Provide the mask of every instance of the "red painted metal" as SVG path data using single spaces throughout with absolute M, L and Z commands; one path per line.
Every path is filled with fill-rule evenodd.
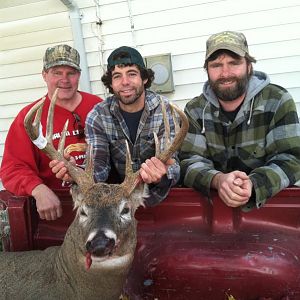
M 237 300 L 284 300 L 300 300 L 300 188 L 287 188 L 270 200 L 263 208 L 246 213 L 237 208 L 229 208 L 213 193 L 210 201 L 194 190 L 185 188 L 173 188 L 167 199 L 157 206 L 150 208 L 140 208 L 135 215 L 139 221 L 138 230 L 138 242 L 135 258 L 126 287 L 126 292 L 130 295 L 130 299 L 188 300 L 199 299 L 212 300 L 227 299 L 230 294 Z M 49 222 L 38 219 L 31 201 L 22 198 L 20 202 L 6 192 L 2 191 L 0 197 L 8 206 L 11 228 L 11 250 L 42 249 L 50 245 L 56 245 L 61 243 L 66 229 L 74 217 L 71 200 L 68 195 L 60 195 L 63 205 L 63 217 L 56 221 Z

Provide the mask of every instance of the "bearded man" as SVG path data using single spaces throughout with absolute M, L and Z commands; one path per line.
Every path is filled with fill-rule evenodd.
M 271 197 L 286 187 L 294 184 L 300 177 L 300 127 L 296 107 L 291 95 L 283 88 L 270 82 L 268 75 L 262 72 L 254 71 L 252 64 L 257 61 L 250 55 L 246 39 L 242 33 L 229 31 L 213 34 L 206 42 L 206 54 L 204 67 L 208 75 L 208 79 L 203 88 L 203 92 L 200 96 L 193 99 L 186 105 L 185 112 L 188 116 L 190 123 L 189 132 L 182 146 L 180 154 L 183 181 L 185 186 L 193 187 L 208 196 L 210 189 L 216 189 L 219 196 L 225 204 L 231 207 L 241 207 L 244 211 L 248 211 L 255 207 L 259 208 Z

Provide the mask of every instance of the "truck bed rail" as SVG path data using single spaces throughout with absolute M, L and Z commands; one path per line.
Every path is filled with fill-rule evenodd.
M 188 188 L 173 188 L 167 199 L 156 207 L 140 208 L 135 215 L 138 220 L 138 243 L 132 269 L 125 289 L 131 299 L 160 299 L 219 300 L 227 299 L 231 295 L 237 300 L 266 299 L 279 300 L 300 300 L 300 188 L 292 187 L 284 190 L 273 198 L 262 208 L 246 213 L 237 208 L 228 208 L 213 192 L 210 202 L 198 192 Z M 66 230 L 74 216 L 72 201 L 70 195 L 59 194 L 63 207 L 63 217 L 55 221 L 46 221 L 38 219 L 33 200 L 29 197 L 16 197 L 5 191 L 0 191 L 0 199 L 3 209 L 7 208 L 10 226 L 9 251 L 16 251 L 36 249 L 43 249 L 52 245 L 59 245 L 62 241 Z

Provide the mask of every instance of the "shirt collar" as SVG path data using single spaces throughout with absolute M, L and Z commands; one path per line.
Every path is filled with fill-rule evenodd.
M 146 89 L 145 96 L 145 107 L 147 111 L 150 111 L 156 109 L 160 104 L 160 100 L 158 96 L 155 92 L 147 90 Z M 114 114 L 115 114 L 120 112 L 119 103 L 116 97 L 114 95 L 109 97 L 105 100 L 111 102 L 110 109 L 111 113 Z

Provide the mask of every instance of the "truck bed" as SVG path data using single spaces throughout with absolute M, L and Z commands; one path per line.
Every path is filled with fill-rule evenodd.
M 138 241 L 135 257 L 125 290 L 131 299 L 154 299 L 221 300 L 226 299 L 245 300 L 284 300 L 300 300 L 300 188 L 293 187 L 284 190 L 267 202 L 263 208 L 244 213 L 238 208 L 229 208 L 213 193 L 210 201 L 198 192 L 188 188 L 173 188 L 165 201 L 155 207 L 139 208 L 136 214 L 138 221 Z M 61 244 L 66 230 L 74 216 L 73 205 L 70 195 L 60 194 L 63 205 L 63 217 L 55 221 L 45 221 L 39 219 L 35 210 L 34 201 L 28 197 L 15 197 L 6 191 L 0 191 L 0 200 L 3 209 L 8 212 L 10 228 L 10 238 L 4 238 L 4 244 L 7 251 L 16 251 L 36 249 L 43 249 L 49 246 Z

